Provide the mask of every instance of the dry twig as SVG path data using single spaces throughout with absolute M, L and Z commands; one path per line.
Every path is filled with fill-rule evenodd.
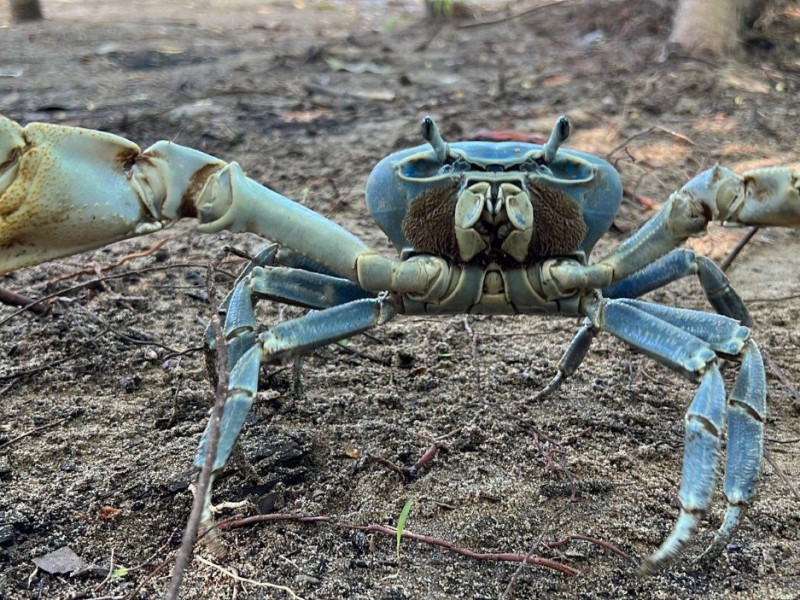
M 774 461 L 770 452 L 765 450 L 764 453 L 764 458 L 773 469 L 790 492 L 792 493 L 796 500 L 800 501 L 800 493 L 786 475 L 782 468 L 779 467 Z
M 281 585 L 264 582 L 242 577 L 230 570 L 226 569 L 199 556 L 195 557 L 199 562 L 215 569 L 233 579 L 233 581 L 247 583 L 254 586 L 272 589 L 282 591 L 290 595 L 291 598 L 299 600 L 303 600 L 302 598 L 289 588 Z
M 528 564 L 533 564 L 561 572 L 567 575 L 574 576 L 580 574 L 578 570 L 553 560 L 521 553 L 480 553 L 456 545 L 448 541 L 433 537 L 414 533 L 404 530 L 403 538 L 434 546 L 442 547 L 453 553 L 481 561 L 514 562 L 520 562 Z M 396 528 L 375 524 L 360 528 L 356 528 L 368 533 L 377 533 L 395 538 L 397 534 Z
M 745 246 L 755 235 L 758 231 L 760 227 L 751 227 L 743 237 L 738 241 L 736 246 L 722 262 L 720 265 L 720 269 L 724 272 L 727 270 Z
M 38 302 L 33 299 L 8 289 L 0 288 L 0 303 L 12 306 L 22 307 L 24 309 L 39 315 L 45 314 L 49 311 L 49 307 Z
M 557 1 L 536 5 L 512 14 L 492 18 L 488 19 L 470 22 L 458 25 L 457 28 L 462 29 L 466 29 L 493 25 L 505 23 L 509 21 L 521 18 L 542 10 L 558 6 L 570 2 L 570 0 L 555 0 Z
M 83 412 L 80 410 L 76 410 L 68 416 L 49 424 L 38 427 L 17 436 L 0 445 L 0 450 L 4 450 L 10 446 L 26 438 L 44 431 L 58 426 L 80 415 Z
M 800 394 L 797 389 L 787 377 L 781 368 L 774 362 L 769 354 L 764 350 L 761 351 L 766 363 L 772 372 L 777 376 L 780 381 L 787 389 L 796 408 L 800 408 Z
M 220 423 L 227 395 L 228 375 L 225 340 L 219 318 L 215 317 L 212 324 L 216 341 L 217 351 L 216 359 L 217 385 L 206 449 L 207 453 L 197 481 L 192 509 L 188 520 L 179 552 L 176 559 L 169 588 L 166 596 L 167 600 L 177 600 L 184 572 L 191 558 L 206 497 L 211 482 L 220 434 Z M 207 285 L 211 302 L 215 304 L 215 285 L 214 280 L 215 264 L 211 263 L 208 267 Z

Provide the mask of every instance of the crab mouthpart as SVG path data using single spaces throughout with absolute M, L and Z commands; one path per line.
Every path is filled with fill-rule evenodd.
M 532 238 L 534 217 L 533 208 L 528 193 L 517 185 L 507 182 L 493 185 L 487 182 L 478 182 L 467 187 L 460 193 L 455 210 L 455 229 L 461 261 L 467 262 L 490 247 L 499 247 L 502 251 L 520 262 L 525 261 Z

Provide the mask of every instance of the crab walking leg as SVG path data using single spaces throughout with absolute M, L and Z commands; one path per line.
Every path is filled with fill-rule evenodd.
M 262 363 L 268 363 L 303 354 L 311 350 L 365 331 L 390 320 L 397 312 L 393 299 L 385 294 L 377 298 L 362 299 L 308 314 L 302 317 L 276 325 L 258 336 L 258 340 L 242 354 L 231 371 L 228 384 L 228 392 L 220 424 L 220 437 L 213 468 L 215 473 L 225 466 L 257 394 L 259 368 Z M 224 329 L 226 338 L 249 337 L 255 325 L 255 318 L 247 284 L 241 281 L 232 299 Z M 210 426 L 210 422 L 202 437 L 194 464 L 199 467 L 205 462 Z M 202 524 L 211 525 L 210 487 L 204 505 Z M 239 352 L 241 348 L 235 347 L 230 351 Z
M 230 295 L 223 329 L 228 365 L 231 370 L 229 389 L 234 390 L 241 388 L 244 392 L 235 391 L 227 401 L 222 419 L 220 442 L 214 466 L 215 471 L 224 466 L 246 417 L 257 391 L 257 372 L 253 373 L 252 348 L 262 346 L 261 360 L 268 362 L 281 358 L 285 352 L 279 344 L 265 341 L 270 332 L 256 338 L 256 322 L 253 299 L 272 291 L 269 286 L 276 279 L 269 276 L 269 270 L 257 266 L 246 278 L 238 283 Z M 306 296 L 300 298 L 307 303 L 321 303 L 326 294 L 320 291 L 317 278 L 335 279 L 349 286 L 335 299 L 327 294 L 327 300 L 339 305 L 321 312 L 316 312 L 294 320 L 279 324 L 272 328 L 272 335 L 282 338 L 292 335 L 287 351 L 300 355 L 307 350 L 365 330 L 388 320 L 394 313 L 388 302 L 382 299 L 364 298 L 365 292 L 348 281 L 317 274 L 309 274 L 317 289 L 305 290 Z M 196 462 L 199 467 L 205 461 L 206 433 L 201 443 Z M 355 288 L 361 294 L 353 294 Z
M 723 490 L 728 502 L 722 525 L 712 542 L 700 558 L 702 560 L 715 557 L 721 552 L 737 530 L 740 521 L 754 496 L 763 454 L 763 432 L 766 415 L 766 379 L 763 361 L 756 343 L 749 340 L 744 350 L 741 368 L 729 400 L 728 413 L 728 436 L 727 457 Z
M 346 279 L 287 267 L 258 267 L 252 271 L 251 282 L 251 291 L 260 298 L 276 300 L 286 304 L 315 309 L 322 309 L 343 304 L 361 299 L 374 298 L 375 294 L 367 291 Z
M 230 302 L 238 284 L 248 278 L 251 272 L 257 267 L 265 267 L 280 266 L 333 276 L 333 273 L 316 263 L 304 257 L 289 249 L 281 247 L 277 244 L 271 244 L 259 252 L 242 270 L 236 279 L 233 290 L 228 293 L 217 309 L 220 320 L 224 323 Z M 216 340 L 214 338 L 214 329 L 210 324 L 206 329 L 204 336 L 204 346 L 207 353 L 215 351 Z M 310 308 L 321 308 L 330 306 L 354 299 L 354 297 L 339 302 L 333 301 L 322 306 L 305 303 Z M 343 283 L 347 280 L 339 280 Z
M 656 552 L 642 566 L 642 572 L 651 573 L 662 568 L 681 553 L 683 548 L 693 536 L 700 520 L 709 508 L 714 489 L 726 414 L 724 385 L 719 371 L 716 351 L 727 354 L 740 354 L 750 332 L 734 320 L 720 315 L 658 306 L 636 300 L 618 300 L 590 299 L 584 309 L 596 327 L 609 332 L 665 365 L 691 377 L 700 377 L 700 386 L 686 414 L 684 463 L 679 498 L 681 508 L 679 517 L 671 533 Z M 728 476 L 739 485 L 738 465 L 729 463 Z M 740 374 L 743 387 L 748 388 L 752 383 Z M 755 443 L 756 449 L 761 441 L 757 439 Z
M 707 312 L 664 305 L 633 299 L 618 299 L 613 304 L 628 306 L 648 314 L 702 340 L 712 348 L 716 353 L 728 356 L 739 356 L 750 338 L 750 331 L 748 327 L 741 325 L 739 321 L 725 316 Z
M 643 269 L 603 289 L 602 296 L 609 299 L 635 298 L 689 275 L 696 274 L 710 303 L 719 314 L 735 319 L 747 327 L 752 323 L 745 304 L 733 288 L 725 275 L 714 262 L 687 249 L 674 250 Z M 536 395 L 535 400 L 540 400 L 548 396 L 560 387 L 564 380 L 575 372 L 585 357 L 595 333 L 594 326 L 586 322 L 573 339 L 559 363 L 557 373 L 547 386 Z
M 636 298 L 689 275 L 696 274 L 709 302 L 718 313 L 738 320 L 744 325 L 749 326 L 751 322 L 749 314 L 744 303 L 736 292 L 723 272 L 714 262 L 703 256 L 699 256 L 690 250 L 681 248 L 674 250 L 643 269 L 603 289 L 601 294 L 606 298 Z
M 536 394 L 534 401 L 542 400 L 557 390 L 565 379 L 575 373 L 586 356 L 590 348 L 591 344 L 598 331 L 587 317 L 584 321 L 578 333 L 574 336 L 558 364 L 556 374 L 546 387 Z
M 266 299 L 275 300 L 282 303 L 312 309 L 322 309 L 354 301 L 359 299 L 374 298 L 375 294 L 367 291 L 346 279 L 287 267 L 256 266 L 248 269 L 246 278 L 239 281 L 244 281 L 246 289 L 254 296 L 253 300 Z M 238 282 L 236 288 L 230 293 L 218 310 L 223 319 L 232 307 L 236 308 L 239 295 Z M 206 329 L 206 349 L 213 352 L 215 344 L 212 327 Z
M 708 222 L 715 220 L 746 225 L 773 226 L 800 226 L 800 169 L 781 167 L 751 170 L 741 176 L 724 167 L 716 166 L 697 175 L 679 190 L 673 193 L 658 212 L 613 252 L 598 263 L 588 266 L 577 265 L 572 261 L 556 262 L 549 267 L 550 275 L 564 293 L 571 290 L 603 289 L 643 269 L 678 246 L 690 237 L 704 234 Z

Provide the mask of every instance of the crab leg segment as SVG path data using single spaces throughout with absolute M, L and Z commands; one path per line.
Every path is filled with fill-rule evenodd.
M 728 502 L 724 522 L 706 555 L 718 551 L 733 535 L 746 505 L 751 501 L 760 465 L 766 397 L 766 383 L 761 358 L 747 328 L 742 326 L 735 320 L 720 315 L 656 305 L 635 300 L 610 300 L 589 298 L 584 308 L 595 327 L 605 330 L 627 342 L 634 348 L 693 379 L 699 378 L 700 386 L 686 414 L 684 463 L 679 499 L 681 508 L 679 517 L 671 533 L 661 546 L 642 566 L 643 573 L 652 573 L 661 569 L 678 556 L 693 536 L 698 524 L 709 508 L 714 491 L 723 431 L 728 425 L 728 451 L 725 472 L 725 492 Z M 742 366 L 727 406 L 723 381 L 719 372 L 717 355 L 742 357 Z
M 740 373 L 729 400 L 728 417 L 728 438 L 727 457 L 723 490 L 728 504 L 722 524 L 715 538 L 701 558 L 710 558 L 719 554 L 735 533 L 741 519 L 753 498 L 760 469 L 760 460 L 763 453 L 763 424 L 766 418 L 766 379 L 762 357 L 756 344 L 751 339 L 745 347 Z
M 751 319 L 744 303 L 730 284 L 726 276 L 714 262 L 687 249 L 680 248 L 672 251 L 656 261 L 630 276 L 602 289 L 602 297 L 610 299 L 630 299 L 638 297 L 689 275 L 696 274 L 710 303 L 719 314 L 738 320 L 742 325 L 749 326 Z M 536 396 L 536 400 L 543 399 L 558 389 L 565 378 L 571 376 L 577 369 L 588 352 L 590 343 L 596 332 L 588 319 L 572 341 L 558 364 L 557 374 Z
M 751 321 L 747 308 L 722 271 L 715 263 L 706 257 L 697 255 L 691 250 L 681 248 L 676 249 L 634 274 L 602 290 L 602 295 L 607 298 L 636 298 L 686 276 L 696 274 L 709 302 L 718 313 L 738 320 L 747 327 Z

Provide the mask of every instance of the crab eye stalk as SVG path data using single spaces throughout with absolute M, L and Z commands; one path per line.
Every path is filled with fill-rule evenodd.
M 570 123 L 566 116 L 562 115 L 557 119 L 550 136 L 543 149 L 543 156 L 545 164 L 550 164 L 555 158 L 560 145 L 568 138 L 570 131 Z
M 428 116 L 423 119 L 421 126 L 421 132 L 422 136 L 432 147 L 438 160 L 444 164 L 449 154 L 449 145 L 443 139 L 433 118 Z

